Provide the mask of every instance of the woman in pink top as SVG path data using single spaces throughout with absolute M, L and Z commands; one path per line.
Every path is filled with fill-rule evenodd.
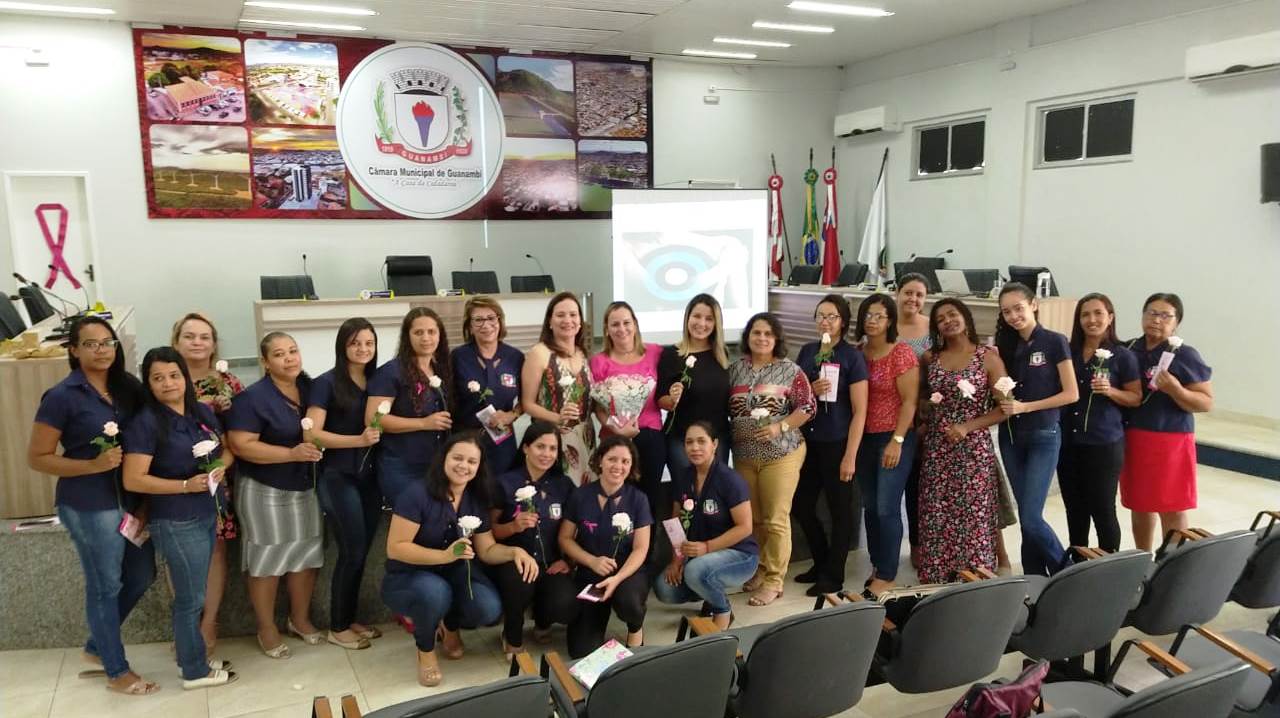
M 590 368 L 593 381 L 591 392 L 595 413 L 601 426 L 600 436 L 620 435 L 631 439 L 639 453 L 641 485 L 658 522 L 670 516 L 671 500 L 661 482 L 666 461 L 666 442 L 662 429 L 662 415 L 655 401 L 658 362 L 662 352 L 661 345 L 643 342 L 633 309 L 624 301 L 610 303 L 604 313 L 605 336 L 602 352 L 591 357 Z
M 865 298 L 859 306 L 855 336 L 861 343 L 869 374 L 867 416 L 862 444 L 859 448 L 855 470 L 862 496 L 869 551 L 874 571 L 867 583 L 867 592 L 877 595 L 894 586 L 899 563 L 903 531 L 901 508 L 906 483 L 914 457 L 916 438 L 912 427 L 919 385 L 918 361 L 910 346 L 897 341 L 897 306 L 889 295 L 878 293 Z

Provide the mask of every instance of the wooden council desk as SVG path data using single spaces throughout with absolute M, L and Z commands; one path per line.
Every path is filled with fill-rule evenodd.
M 46 358 L 15 359 L 10 356 L 0 356 L 0 518 L 19 518 L 52 514 L 57 478 L 31 470 L 27 464 L 27 451 L 33 421 L 43 393 L 71 373 L 66 355 Z M 137 356 L 132 305 L 111 307 L 113 315 L 111 322 L 121 340 L 127 369 L 136 374 Z M 54 315 L 32 327 L 42 338 L 61 326 L 61 319 Z M 55 343 L 44 342 L 41 346 L 49 346 Z
M 373 323 L 379 339 L 378 363 L 384 363 L 395 355 L 402 319 L 409 310 L 416 307 L 428 307 L 440 314 L 451 349 L 462 343 L 462 323 L 464 306 L 469 296 L 444 296 L 421 295 L 374 299 L 267 300 L 254 302 L 254 318 L 257 338 L 273 331 L 283 331 L 294 337 L 302 355 L 304 368 L 313 377 L 333 367 L 335 335 L 340 325 L 348 318 L 363 317 Z M 548 301 L 554 294 L 534 293 L 488 294 L 503 307 L 507 332 L 505 342 L 526 353 L 538 340 Z M 584 311 L 583 324 L 590 331 L 594 324 L 593 295 L 588 292 L 579 295 Z
M 769 311 L 778 316 L 784 328 L 791 355 L 796 355 L 802 345 L 818 339 L 813 316 L 820 297 L 833 293 L 845 297 L 851 304 L 852 315 L 856 322 L 858 303 L 875 292 L 869 290 L 815 285 L 771 287 L 769 291 Z M 1076 299 L 1063 297 L 1051 297 L 1039 299 L 1039 322 L 1049 329 L 1070 336 Z M 984 340 L 993 334 L 999 312 L 998 301 L 990 298 L 969 296 L 960 298 L 972 312 L 977 333 Z M 924 311 L 927 315 L 934 302 L 945 297 L 935 294 L 926 297 Z

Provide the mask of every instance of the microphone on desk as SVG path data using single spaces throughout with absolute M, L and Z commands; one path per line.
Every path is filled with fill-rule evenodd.
M 307 266 L 307 253 L 301 253 L 303 275 L 309 279 L 311 279 Z M 315 300 L 319 297 L 313 292 L 304 294 L 303 299 L 308 300 Z M 311 282 L 313 291 L 314 289 L 314 281 Z
M 85 301 L 84 310 L 86 312 L 92 308 L 92 304 L 85 284 L 81 283 L 79 287 L 83 295 Z M 57 271 L 57 266 L 50 264 L 46 266 L 52 271 Z
M 474 257 L 470 257 L 469 260 L 469 264 L 468 273 L 470 273 L 474 271 Z
M 63 306 L 61 311 L 49 305 L 57 315 L 65 321 L 69 316 L 66 310 L 67 306 L 74 307 L 76 306 L 63 298 L 52 292 L 43 288 L 42 286 L 35 282 L 30 281 L 21 274 L 13 271 L 12 276 L 22 284 L 26 285 L 32 290 L 52 297 L 60 302 Z
M 954 253 L 954 248 L 950 248 L 933 255 L 933 258 L 939 258 L 945 255 Z
M 540 274 L 549 276 L 539 258 L 535 256 L 530 253 L 526 253 L 525 257 L 535 262 L 539 270 Z

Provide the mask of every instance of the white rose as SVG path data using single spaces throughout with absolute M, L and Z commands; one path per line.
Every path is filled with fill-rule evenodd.
M 192 450 L 194 458 L 203 458 L 208 456 L 218 447 L 218 442 L 214 440 L 203 440 L 193 445 Z
M 930 402 L 934 404 L 938 404 L 942 402 L 944 397 L 941 393 L 937 392 L 933 392 L 930 397 Z
M 832 339 L 830 334 L 824 332 L 821 337 L 821 343 L 825 345 L 830 343 L 831 345 Z
M 119 433 L 119 428 L 116 422 L 106 422 L 103 427 L 103 434 L 108 437 L 116 437 Z
M 303 431 L 311 431 L 314 427 L 314 423 L 312 419 L 308 417 L 301 418 L 300 424 Z
M 464 537 L 469 536 L 481 526 L 481 519 L 473 515 L 464 515 L 458 519 L 458 526 L 463 532 Z
M 386 415 L 391 412 L 391 401 L 384 400 L 377 405 L 376 412 L 379 414 Z
M 1008 396 L 1017 385 L 1017 383 L 1008 376 L 1002 376 L 993 385 L 994 389 Z
M 976 388 L 972 383 L 965 379 L 962 379 L 957 382 L 957 387 L 964 397 L 971 400 L 976 394 Z
M 761 419 L 765 418 L 769 416 L 769 411 L 764 408 L 757 408 L 751 410 L 750 414 L 751 418 L 756 419 Z
M 433 375 L 427 380 L 430 387 L 434 389 L 439 389 L 442 384 L 442 380 L 439 375 Z
M 224 360 L 218 360 L 215 364 L 215 371 L 222 373 L 227 373 L 229 369 L 228 361 Z
M 1181 337 L 1175 335 L 1168 338 L 1167 343 L 1170 348 L 1175 350 L 1179 348 L 1183 345 L 1184 341 Z
M 695 502 L 689 498 L 685 498 L 682 504 L 683 511 L 691 512 L 695 509 Z
M 1113 352 L 1106 349 L 1100 348 L 1096 349 L 1094 355 L 1102 361 L 1108 360 L 1113 356 Z
M 567 388 L 573 385 L 575 381 L 574 377 L 569 375 L 562 375 L 558 381 L 560 387 Z
M 690 354 L 685 361 L 685 367 L 689 368 L 693 368 L 696 363 L 696 357 Z
M 524 486 L 516 489 L 514 496 L 517 501 L 528 501 L 533 499 L 537 492 L 536 486 Z
M 619 531 L 623 533 L 630 533 L 632 529 L 632 519 L 626 512 L 620 512 L 613 515 L 612 520 L 612 526 Z
M 472 380 L 467 383 L 467 388 L 470 392 L 475 393 L 479 393 L 481 389 L 479 382 L 474 380 Z

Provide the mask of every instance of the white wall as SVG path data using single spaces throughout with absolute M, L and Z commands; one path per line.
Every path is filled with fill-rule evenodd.
M 387 254 L 431 254 L 438 279 L 474 260 L 476 268 L 495 268 L 505 288 L 508 275 L 536 273 L 525 252 L 540 256 L 559 287 L 594 292 L 598 311 L 612 298 L 608 221 L 517 221 L 151 220 L 146 215 L 131 36 L 126 24 L 4 15 L 0 25 L 0 170 L 86 170 L 91 173 L 99 252 L 99 275 L 108 301 L 136 305 L 140 339 L 143 347 L 165 342 L 171 321 L 190 308 L 207 311 L 218 321 L 226 355 L 245 356 L 256 351 L 251 312 L 261 274 L 298 274 L 303 251 L 321 296 L 351 296 L 360 289 L 381 286 L 380 267 Z M 837 69 L 760 70 L 715 64 L 658 61 L 654 71 L 655 183 L 660 185 L 695 178 L 733 178 L 748 186 L 763 186 L 768 173 L 768 152 L 778 151 L 782 170 L 798 184 L 804 150 L 818 142 L 820 151 L 830 152 L 830 125 L 841 80 Z M 730 92 L 719 106 L 704 106 L 701 99 L 711 84 L 756 89 L 786 89 L 787 93 Z M 39 237 L 9 238 L 8 222 L 0 215 L 0 272 L 11 273 L 10 241 L 42 241 Z M 49 68 L 27 68 L 19 47 L 39 46 L 53 59 Z M 799 217 L 799 193 L 792 193 L 787 212 Z
M 1259 144 L 1280 141 L 1280 74 L 1270 73 L 1199 85 L 1182 80 L 1186 47 L 1280 28 L 1280 1 L 1262 0 L 1226 4 L 1207 0 L 1131 0 L 1124 2 L 1091 2 L 846 67 L 839 112 L 892 103 L 905 123 L 902 134 L 844 140 L 839 155 L 844 226 L 862 228 L 882 151 L 889 146 L 890 246 L 894 260 L 955 247 L 950 267 L 1002 267 L 1017 263 L 1050 265 L 1065 295 L 1104 291 L 1116 302 L 1121 336 L 1137 335 L 1141 300 L 1154 291 L 1175 291 L 1183 297 L 1188 312 L 1180 333 L 1202 351 L 1213 368 L 1218 408 L 1280 421 L 1280 384 L 1274 366 L 1280 348 L 1273 308 L 1280 306 L 1280 204 L 1259 204 Z M 1131 92 L 1136 94 L 1133 162 L 1069 168 L 1033 169 L 1036 108 L 1055 101 Z M 969 114 L 987 115 L 984 175 L 909 182 L 914 126 Z M 846 232 L 846 253 L 859 242 Z M 1014 70 L 999 69 L 1006 59 L 1016 63 Z

